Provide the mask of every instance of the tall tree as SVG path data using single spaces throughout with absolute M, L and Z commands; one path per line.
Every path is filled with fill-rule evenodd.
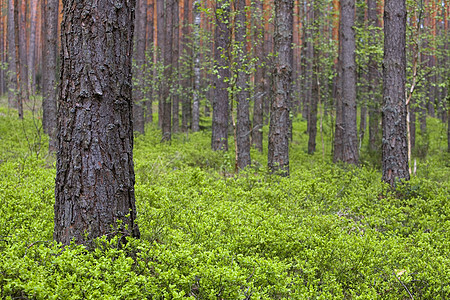
M 383 72 L 383 96 L 382 119 L 382 130 L 383 134 L 382 145 L 382 180 L 394 187 L 399 179 L 409 180 L 410 176 L 408 166 L 408 153 L 406 119 L 406 104 L 405 93 L 406 71 L 406 7 L 405 0 L 385 0 L 384 9 L 384 49 Z
M 15 97 L 16 87 L 16 76 L 15 53 L 16 55 L 15 46 L 15 31 L 14 8 L 14 0 L 8 0 L 7 23 L 7 29 L 8 51 L 8 105 L 10 108 L 17 107 L 16 96 Z
M 147 24 L 146 33 L 147 31 L 146 40 L 146 51 L 147 55 L 146 57 L 146 61 L 153 65 L 154 53 L 154 29 L 155 25 L 154 18 L 155 2 L 154 0 L 150 0 L 147 6 Z M 153 84 L 147 84 L 145 91 L 145 97 L 146 101 L 145 102 L 146 109 L 145 110 L 145 123 L 153 123 L 153 89 Z M 153 77 L 154 79 L 153 68 L 147 74 L 149 77 L 149 81 L 152 82 Z
M 274 51 L 276 54 L 274 65 L 274 87 L 275 93 L 271 104 L 268 147 L 268 164 L 269 170 L 273 173 L 278 173 L 283 176 L 289 176 L 289 153 L 290 109 L 292 86 L 293 51 L 292 47 L 293 39 L 293 10 L 294 0 L 275 0 L 275 20 Z
M 200 48 L 201 40 L 200 42 L 201 9 L 201 5 L 199 0 L 194 0 L 193 3 L 194 34 L 193 55 L 193 71 L 194 75 L 193 82 L 193 91 L 192 112 L 191 110 L 192 115 L 191 128 L 193 132 L 199 131 L 200 113 L 200 102 L 201 76 L 200 53 Z M 213 119 L 213 129 L 214 127 L 214 117 Z M 214 135 L 214 128 L 213 133 Z
M 57 80 L 56 76 L 57 70 L 57 39 L 59 0 L 42 0 L 42 34 L 43 38 L 42 55 L 42 75 L 43 115 L 43 129 L 50 136 L 49 147 L 50 151 L 56 150 L 57 108 Z
M 28 72 L 28 64 L 27 55 L 28 51 L 27 42 L 27 36 L 26 31 L 27 25 L 27 0 L 20 0 L 20 5 L 18 8 L 18 45 L 19 57 L 20 63 L 15 65 L 20 66 L 20 73 L 19 77 L 20 85 L 19 89 L 21 94 L 22 101 L 24 102 L 28 101 L 29 97 Z
M 227 80 L 230 79 L 229 58 L 229 53 L 231 42 L 231 37 L 229 27 L 228 29 L 230 18 L 230 2 L 227 0 L 218 0 L 216 3 L 216 23 L 217 21 L 215 32 L 215 53 L 214 55 L 216 63 L 217 75 L 215 79 L 215 96 L 213 100 L 212 135 L 211 145 L 213 150 L 228 150 L 228 134 L 229 112 L 228 84 Z
M 191 112 L 191 95 L 192 77 L 185 75 L 190 74 L 191 68 L 191 64 L 186 63 L 186 60 L 192 56 L 192 48 L 189 44 L 189 38 L 188 38 L 190 31 L 189 17 L 190 15 L 190 6 L 191 0 L 184 0 L 183 7 L 183 19 L 181 51 L 183 58 L 188 58 L 183 60 L 185 62 L 182 66 L 183 74 L 182 86 L 183 90 L 182 107 L 182 131 L 187 132 L 189 127 L 189 123 Z
M 59 96 L 58 126 L 59 148 L 57 159 L 55 217 L 54 240 L 68 245 L 75 238 L 75 242 L 89 245 L 94 238 L 105 235 L 110 237 L 119 232 L 124 236 L 140 237 L 136 221 L 134 186 L 132 108 L 131 56 L 133 47 L 134 1 L 117 1 L 112 5 L 110 1 L 100 0 L 93 2 L 89 0 L 76 1 L 70 0 L 63 0 L 63 20 L 61 26 L 61 88 Z
M 255 20 L 254 41 L 254 53 L 255 57 L 258 61 L 255 72 L 254 85 L 254 101 L 253 114 L 252 137 L 252 144 L 258 151 L 263 152 L 263 134 L 262 129 L 263 125 L 263 111 L 264 89 L 264 76 L 265 70 L 264 63 L 264 34 L 263 11 L 264 13 L 263 4 L 263 0 L 258 0 L 253 2 L 254 8 L 253 16 Z
M 355 0 L 341 0 L 340 35 L 340 49 L 338 63 L 341 69 L 341 77 L 340 81 L 341 87 L 341 97 L 336 101 L 341 101 L 336 110 L 336 127 L 335 142 L 334 161 L 340 161 L 351 164 L 357 164 L 359 159 L 358 146 L 357 126 L 356 119 L 357 115 L 356 102 L 356 65 L 355 54 L 356 50 L 355 43 L 355 31 L 354 27 L 355 21 Z
M 28 70 L 28 84 L 30 93 L 34 94 L 36 90 L 36 74 L 35 70 L 36 70 L 35 64 L 36 60 L 36 56 L 37 40 L 36 40 L 38 28 L 37 29 L 38 5 L 38 0 L 30 0 L 30 7 L 29 5 L 30 13 L 30 19 L 29 38 L 28 61 L 27 60 Z
M 245 0 L 235 0 L 235 10 L 237 14 L 235 21 L 235 48 L 237 64 L 236 94 L 237 110 L 236 137 L 236 164 L 238 169 L 242 169 L 250 165 L 251 161 L 250 154 L 250 131 L 249 100 L 248 73 L 246 63 L 247 58 L 246 39 L 246 15 L 247 13 L 245 9 L 246 5 Z
M 165 32 L 164 28 L 166 12 L 165 14 L 165 0 L 156 0 L 157 20 L 157 26 L 156 30 L 157 38 L 157 61 L 162 62 L 162 64 L 164 60 L 165 46 Z M 163 98 L 163 92 L 162 92 L 164 81 L 160 81 L 158 84 L 158 92 L 159 90 L 158 96 L 159 100 L 158 105 L 158 127 L 162 128 L 164 103 Z
M 172 99 L 172 131 L 177 133 L 180 129 L 179 122 L 179 106 L 180 102 L 179 87 L 180 81 L 179 62 L 180 52 L 179 54 L 180 44 L 179 42 L 180 38 L 180 29 L 179 22 L 180 24 L 179 11 L 179 1 L 175 0 L 175 1 L 172 13 L 173 27 L 173 54 L 172 58 L 173 74 L 173 89 L 174 91 Z
M 145 123 L 144 116 L 144 93 L 143 91 L 145 83 L 144 78 L 145 51 L 146 39 L 146 31 L 147 11 L 146 0 L 137 0 L 136 4 L 135 33 L 134 57 L 133 74 L 134 83 L 133 96 L 133 126 L 134 130 L 142 134 L 144 133 L 144 127 Z
M 21 60 L 20 43 L 21 41 L 20 36 L 19 15 L 20 17 L 19 10 L 20 12 L 19 5 L 19 0 L 15 0 L 13 5 L 14 9 L 14 35 L 15 55 L 16 77 L 17 104 L 18 110 L 18 115 L 20 119 L 23 119 L 23 105 L 26 93 L 26 88 L 24 87 L 24 83 L 22 73 L 23 75 L 23 70 Z

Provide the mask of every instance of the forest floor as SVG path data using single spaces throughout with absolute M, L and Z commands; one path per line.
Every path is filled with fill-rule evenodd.
M 216 152 L 210 151 L 210 131 L 206 130 L 193 134 L 175 134 L 171 143 L 161 143 L 161 133 L 156 127 L 148 126 L 146 134 L 135 138 L 136 199 L 141 239 L 129 239 L 125 246 L 119 246 L 118 239 L 98 241 L 98 247 L 90 251 L 81 246 L 72 245 L 64 249 L 52 241 L 55 167 L 55 157 L 47 154 L 47 137 L 42 133 L 39 117 L 28 112 L 23 122 L 11 111 L 0 107 L 0 299 L 186 299 L 378 299 L 450 299 L 450 157 L 446 150 L 446 126 L 436 119 L 428 118 L 428 134 L 418 132 L 414 156 L 416 160 L 416 174 L 393 193 L 381 181 L 378 153 L 368 153 L 364 140 L 361 149 L 361 164 L 358 168 L 331 163 L 332 122 L 324 118 L 323 137 L 318 133 L 316 155 L 307 155 L 306 122 L 295 119 L 290 156 L 290 178 L 282 178 L 267 174 L 267 143 L 263 154 L 252 150 L 252 167 L 234 175 L 234 151 Z

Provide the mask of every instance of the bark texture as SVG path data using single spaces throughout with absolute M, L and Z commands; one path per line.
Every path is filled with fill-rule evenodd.
M 274 50 L 277 54 L 275 59 L 274 76 L 274 96 L 271 105 L 268 147 L 268 164 L 269 170 L 273 173 L 277 173 L 283 176 L 289 176 L 289 152 L 290 122 L 289 117 L 292 87 L 292 76 L 293 54 L 292 44 L 293 40 L 293 10 L 294 0 L 275 0 L 275 21 Z
M 200 10 L 201 8 L 199 0 L 193 0 L 193 8 L 194 16 L 193 14 L 194 24 L 194 36 L 193 55 L 194 53 L 193 62 L 193 69 L 194 73 L 193 86 L 193 92 L 192 115 L 191 128 L 193 132 L 199 131 L 200 113 L 200 101 L 201 77 L 200 54 L 200 35 L 201 15 Z M 213 123 L 214 125 L 214 118 Z M 214 129 L 213 132 L 214 135 Z
M 117 1 L 113 3 L 105 0 L 85 1 L 63 0 L 63 21 L 61 25 L 61 88 L 59 96 L 58 125 L 59 148 L 57 158 L 55 217 L 54 240 L 68 245 L 73 238 L 77 243 L 90 244 L 94 238 L 105 235 L 110 237 L 118 233 L 127 236 L 139 237 L 139 230 L 135 222 L 136 214 L 134 187 L 132 111 L 132 98 L 131 63 L 135 1 Z M 116 223 L 122 220 L 122 226 Z
M 382 141 L 382 180 L 394 187 L 400 179 L 409 180 L 407 135 L 406 120 L 407 115 L 405 93 L 406 71 L 406 9 L 405 0 L 386 0 L 384 8 L 384 35 L 383 88 L 382 125 L 383 136 Z
M 246 40 L 246 21 L 245 0 L 236 0 L 235 5 L 235 11 L 237 12 L 235 26 L 236 27 L 235 36 L 237 58 L 237 79 L 236 84 L 237 92 L 236 96 L 237 106 L 236 143 L 237 151 L 237 160 L 236 162 L 238 169 L 243 169 L 251 164 L 250 149 L 250 132 L 249 99 L 248 73 L 246 63 L 247 59 Z
M 14 17 L 14 0 L 8 0 L 7 30 L 8 50 L 8 105 L 11 109 L 17 107 L 16 96 L 15 97 L 16 87 L 16 79 L 15 50 L 15 35 L 14 24 L 15 26 Z
M 43 28 L 42 65 L 43 63 L 42 74 L 42 84 L 43 106 L 43 129 L 48 134 L 50 139 L 49 144 L 49 150 L 53 151 L 57 149 L 56 141 L 57 123 L 57 52 L 57 32 L 58 22 L 59 0 L 42 0 Z
M 215 53 L 214 55 L 216 63 L 217 75 L 215 79 L 215 96 L 212 104 L 213 108 L 212 127 L 212 149 L 216 151 L 221 150 L 228 151 L 228 134 L 229 112 L 228 83 L 224 80 L 230 78 L 229 59 L 229 51 L 231 40 L 230 31 L 228 27 L 230 14 L 230 3 L 226 0 L 222 0 L 217 2 L 216 7 L 216 18 L 217 22 L 215 32 Z
M 136 8 L 135 29 L 134 61 L 133 72 L 134 85 L 133 92 L 133 126 L 134 130 L 144 135 L 144 128 L 145 124 L 144 115 L 144 94 L 143 89 L 145 84 L 144 79 L 144 73 L 143 66 L 145 62 L 146 28 L 147 14 L 145 0 L 137 0 Z
M 162 135 L 163 133 L 162 141 L 171 141 L 172 125 L 171 121 L 172 111 L 172 95 L 170 90 L 173 81 L 172 74 L 173 68 L 172 64 L 173 50 L 173 12 L 175 4 L 175 0 L 167 0 L 165 10 L 164 35 L 164 50 L 163 54 L 164 62 L 164 79 L 162 85 L 162 99 L 163 103 L 162 114 Z
M 357 116 L 356 101 L 356 66 L 355 53 L 356 49 L 355 44 L 355 31 L 353 27 L 355 23 L 355 0 L 343 0 L 341 3 L 341 15 L 340 38 L 340 43 L 341 47 L 339 57 L 342 75 L 341 84 L 341 105 L 337 108 L 336 114 L 342 114 L 336 117 L 336 131 L 341 130 L 340 135 L 336 134 L 336 138 L 342 138 L 338 148 L 335 142 L 334 160 L 352 164 L 357 164 L 359 160 L 357 124 L 356 120 Z

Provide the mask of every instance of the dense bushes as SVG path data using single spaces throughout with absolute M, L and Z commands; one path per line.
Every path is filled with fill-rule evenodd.
M 159 131 L 149 128 L 147 134 L 136 138 L 135 160 L 138 219 L 143 239 L 131 240 L 124 246 L 120 246 L 116 238 L 111 241 L 99 240 L 97 248 L 91 252 L 76 244 L 64 249 L 52 241 L 54 175 L 53 158 L 33 154 L 34 149 L 27 146 L 20 123 L 5 112 L 0 116 L 0 253 L 0 298 L 45 299 L 178 299 L 182 298 L 201 299 L 407 299 L 445 299 L 450 297 L 450 215 L 448 154 L 443 153 L 431 133 L 427 160 L 419 161 L 417 176 L 394 193 L 381 184 L 379 172 L 370 167 L 350 168 L 329 164 L 329 148 L 324 159 L 321 152 L 311 157 L 305 153 L 303 142 L 293 143 L 291 150 L 291 178 L 270 177 L 265 171 L 265 154 L 252 153 L 255 166 L 233 177 L 233 154 L 210 152 L 208 132 L 176 136 L 171 145 L 161 144 Z M 302 140 L 304 123 L 297 121 L 294 139 Z M 430 131 L 439 130 L 440 123 L 432 121 Z M 31 122 L 23 127 L 31 133 Z

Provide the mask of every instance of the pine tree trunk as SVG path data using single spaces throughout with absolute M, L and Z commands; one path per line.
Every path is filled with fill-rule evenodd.
M 171 117 L 172 115 L 172 95 L 170 90 L 173 82 L 172 73 L 173 68 L 172 64 L 173 58 L 173 12 L 175 4 L 175 0 L 166 0 L 165 17 L 165 21 L 164 26 L 165 30 L 164 43 L 164 50 L 163 54 L 164 58 L 164 80 L 162 84 L 162 99 L 163 103 L 162 116 L 162 135 L 163 133 L 162 141 L 171 141 L 172 125 Z
M 144 134 L 145 121 L 144 118 L 144 95 L 143 90 L 145 86 L 143 66 L 145 62 L 146 27 L 147 16 L 146 5 L 146 0 L 137 0 L 136 3 L 135 34 L 134 35 L 135 39 L 134 43 L 134 54 L 133 79 L 134 83 L 133 94 L 133 125 L 134 131 Z
M 18 35 L 20 68 L 20 88 L 22 103 L 28 102 L 29 98 L 28 72 L 28 66 L 27 53 L 28 53 L 26 29 L 27 28 L 26 24 L 27 10 L 27 0 L 20 0 L 19 19 L 18 17 L 19 22 L 18 27 L 19 25 Z
M 42 0 L 42 21 L 43 31 L 42 62 L 43 66 L 42 71 L 42 84 L 43 106 L 43 129 L 50 136 L 49 146 L 49 150 L 52 151 L 57 149 L 57 139 L 56 137 L 57 121 L 57 54 L 58 22 L 59 0 Z
M 14 0 L 8 0 L 7 28 L 8 50 L 8 108 L 17 108 L 16 93 L 16 68 L 15 53 L 16 55 L 15 46 L 15 33 L 14 4 Z
M 183 74 L 182 87 L 183 91 L 182 104 L 182 132 L 188 132 L 189 126 L 189 122 L 191 113 L 191 86 L 192 80 L 188 73 L 190 73 L 190 67 L 187 63 L 183 65 Z M 186 62 L 186 59 L 191 59 L 192 55 L 191 47 L 189 45 L 189 38 L 188 38 L 190 31 L 189 16 L 191 11 L 189 3 L 190 5 L 191 0 L 184 0 L 184 4 L 182 36 L 182 47 L 181 52 L 184 57 L 184 61 Z
M 406 104 L 405 93 L 406 71 L 406 9 L 405 0 L 385 0 L 384 13 L 384 31 L 385 35 L 384 42 L 383 83 L 383 102 L 382 113 L 383 111 L 382 126 L 383 135 L 382 144 L 382 180 L 395 188 L 398 180 L 402 179 L 409 180 L 407 135 L 406 122 Z
M 36 37 L 38 28 L 36 27 L 37 21 L 37 10 L 38 0 L 30 0 L 30 21 L 29 38 L 28 61 L 27 66 L 28 64 L 28 79 L 29 93 L 35 94 L 36 90 L 36 74 L 35 69 L 36 71 L 35 65 L 36 55 Z
M 292 76 L 293 54 L 292 44 L 293 40 L 293 10 L 294 0 L 275 0 L 275 21 L 274 50 L 277 54 L 275 58 L 274 79 L 274 86 L 275 94 L 271 106 L 268 146 L 268 166 L 270 171 L 284 176 L 289 176 L 289 148 L 290 126 L 290 108 L 292 88 Z
M 258 61 L 256 66 L 254 82 L 255 82 L 254 93 L 253 121 L 252 136 L 252 144 L 259 152 L 263 152 L 263 134 L 262 130 L 263 124 L 263 100 L 265 96 L 264 91 L 264 76 L 265 68 L 262 63 L 264 58 L 264 35 L 263 12 L 263 0 L 258 0 L 254 2 L 254 18 L 255 22 L 254 39 L 254 45 L 255 57 Z
M 236 97 L 237 105 L 236 143 L 237 149 L 237 160 L 236 162 L 238 169 L 243 169 L 251 164 L 250 151 L 250 127 L 249 104 L 249 91 L 247 69 L 246 63 L 247 59 L 246 40 L 246 13 L 245 9 L 246 5 L 245 0 L 235 0 L 235 10 L 237 14 L 235 21 L 235 41 L 237 49 L 237 79 L 236 83 L 237 93 Z
M 172 100 L 172 132 L 180 132 L 179 119 L 179 109 L 180 97 L 178 92 L 180 83 L 179 60 L 180 53 L 179 52 L 179 42 L 180 38 L 179 29 L 179 1 L 175 0 L 172 19 L 173 19 L 173 55 L 172 59 L 173 73 L 173 87 L 175 90 Z
M 214 56 L 216 61 L 216 67 L 218 75 L 215 79 L 215 97 L 212 104 L 213 108 L 212 127 L 212 140 L 211 144 L 214 151 L 220 150 L 227 151 L 228 149 L 228 134 L 229 112 L 228 84 L 225 80 L 230 78 L 229 59 L 229 49 L 231 41 L 230 31 L 228 27 L 230 15 L 230 8 L 229 3 L 224 0 L 218 0 L 216 6 L 216 17 L 217 22 L 215 32 L 215 52 Z M 218 13 L 220 9 L 221 14 Z
M 57 159 L 55 218 L 54 239 L 66 245 L 74 239 L 79 244 L 91 245 L 94 238 L 105 235 L 110 238 L 116 234 L 139 237 L 139 230 L 135 222 L 136 214 L 134 187 L 132 109 L 131 57 L 133 46 L 134 1 L 124 1 L 112 3 L 105 0 L 98 0 L 95 6 L 88 0 L 75 3 L 71 0 L 63 0 L 63 21 L 61 25 L 62 50 L 61 55 L 61 89 L 59 98 L 58 125 L 59 149 Z
M 200 113 L 200 101 L 201 77 L 200 54 L 200 33 L 201 15 L 200 13 L 201 5 L 199 0 L 194 0 L 193 4 L 194 18 L 194 43 L 193 48 L 194 56 L 193 67 L 194 75 L 193 94 L 192 113 L 192 117 L 191 128 L 193 132 L 199 131 Z
M 157 16 L 157 61 L 162 63 L 164 62 L 165 44 L 165 29 L 164 27 L 166 14 L 165 9 L 165 0 L 156 0 Z M 158 126 L 162 129 L 163 117 L 164 113 L 163 112 L 164 108 L 163 87 L 164 82 L 159 81 L 157 84 L 158 86 Z
M 154 18 L 155 1 L 151 0 L 147 7 L 146 41 L 146 63 L 153 66 L 154 52 L 155 47 L 154 42 L 154 29 L 155 25 Z M 147 83 L 145 94 L 145 123 L 153 123 L 153 91 L 152 84 Z M 148 77 L 149 82 L 153 82 L 153 70 L 149 70 L 146 74 Z
M 26 93 L 24 85 L 22 79 L 22 71 L 20 55 L 20 41 L 19 34 L 20 36 L 19 23 L 19 0 L 14 0 L 14 34 L 15 42 L 14 40 L 15 50 L 15 55 L 16 77 L 16 93 L 18 113 L 18 117 L 23 120 L 23 109 L 24 97 Z

